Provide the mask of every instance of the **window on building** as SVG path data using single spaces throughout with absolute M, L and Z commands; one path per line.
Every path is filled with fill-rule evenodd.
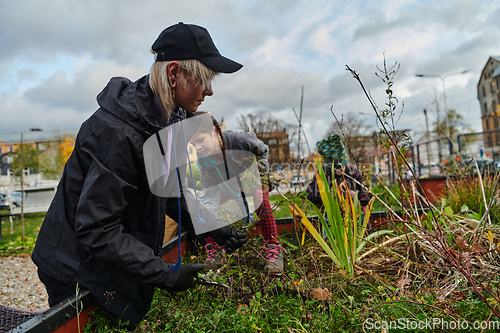
M 485 121 L 486 126 L 486 130 L 489 130 L 489 121 L 487 118 Z
M 484 113 L 487 114 L 488 112 L 487 108 L 487 104 L 485 101 L 484 106 Z
M 492 103 L 492 113 L 496 113 L 497 109 L 496 111 L 496 103 L 494 100 Z
M 277 144 L 277 140 L 275 139 L 270 139 L 268 142 L 269 145 L 276 145 Z
M 13 148 L 11 145 L 9 148 L 9 152 L 13 152 Z
M 483 96 L 486 96 L 486 90 L 484 85 L 482 86 Z
M 492 82 L 490 85 L 491 94 L 492 93 L 494 93 L 494 84 L 496 83 Z

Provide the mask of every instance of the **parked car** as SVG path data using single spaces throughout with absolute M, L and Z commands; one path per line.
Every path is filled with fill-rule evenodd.
M 302 186 L 306 185 L 307 181 L 307 179 L 306 177 L 302 175 L 298 176 L 299 175 L 294 175 L 291 177 L 290 184 L 291 186 L 295 186 L 299 185 Z
M 7 195 L 8 194 L 0 193 L 0 210 L 8 210 L 10 209 L 10 205 L 9 198 Z
M 17 192 L 15 192 L 10 194 L 12 201 L 13 206 L 16 207 L 20 207 L 21 205 L 21 193 Z
M 470 158 L 466 160 L 465 161 L 466 169 L 473 173 L 477 173 L 477 169 L 478 169 L 479 169 L 481 173 L 490 172 L 495 172 L 499 169 L 495 161 L 480 158 L 476 159 L 475 158 L 476 162 L 474 164 L 474 159 Z M 476 163 L 477 163 L 477 168 L 476 167 Z
M 436 176 L 440 175 L 440 168 L 438 164 L 439 163 L 432 162 L 429 164 L 423 165 L 419 167 L 416 168 L 416 173 L 418 177 L 423 177 Z

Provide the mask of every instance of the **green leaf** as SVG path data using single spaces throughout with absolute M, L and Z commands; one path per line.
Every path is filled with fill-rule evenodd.
M 293 250 L 299 249 L 298 248 L 298 247 L 287 241 L 282 237 L 278 236 L 280 242 L 287 245 L 287 246 Z
M 446 206 L 446 198 L 441 198 L 441 203 L 442 207 Z
M 447 206 L 444 208 L 444 212 L 445 214 L 450 216 L 454 214 L 453 209 L 451 207 Z
M 363 249 L 366 244 L 366 242 L 370 240 L 375 237 L 386 234 L 390 234 L 393 236 L 398 236 L 390 230 L 380 230 L 372 233 L 363 239 L 363 240 L 358 247 L 356 251 L 359 252 Z
M 460 212 L 467 212 L 469 211 L 469 207 L 468 206 L 464 204 L 461 208 Z

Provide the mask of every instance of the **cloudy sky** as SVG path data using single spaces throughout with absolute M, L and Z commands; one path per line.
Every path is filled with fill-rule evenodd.
M 381 109 L 385 104 L 384 83 L 374 75 L 384 62 L 384 54 L 388 67 L 397 62 L 401 65 L 394 84 L 395 95 L 399 98 L 398 112 L 404 111 L 396 127 L 411 129 L 417 133 L 425 130 L 424 108 L 428 109 L 430 124 L 436 119 L 436 99 L 443 109 L 442 82 L 439 78 L 417 78 L 415 74 L 437 75 L 445 78 L 447 106 L 458 110 L 473 130 L 480 130 L 480 111 L 476 89 L 480 72 L 490 56 L 500 56 L 500 0 L 448 0 L 430 1 L 392 0 L 388 1 L 286 0 L 219 0 L 149 1 L 113 0 L 104 1 L 50 0 L 38 1 L 16 0 L 0 0 L 0 133 L 22 132 L 34 127 L 46 130 L 76 128 L 98 108 L 95 98 L 112 76 L 126 76 L 133 81 L 148 73 L 153 58 L 148 49 L 163 29 L 180 21 L 207 27 L 220 53 L 245 65 L 238 73 L 220 76 L 214 84 L 214 95 L 207 98 L 200 109 L 211 112 L 218 118 L 224 117 L 228 128 L 237 129 L 237 120 L 241 115 L 267 110 L 276 117 L 293 124 L 297 122 L 292 110 L 300 108 L 301 88 L 304 87 L 303 124 L 311 145 L 324 136 L 327 129 L 334 120 L 330 112 L 331 105 L 338 116 L 354 113 L 375 126 L 374 114 L 358 83 L 346 70 L 346 64 L 359 73 L 364 84 Z M 468 70 L 466 74 L 450 75 Z

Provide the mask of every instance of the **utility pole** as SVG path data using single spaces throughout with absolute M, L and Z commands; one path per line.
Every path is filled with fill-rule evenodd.
M 414 76 L 419 77 L 430 77 L 439 78 L 441 81 L 442 85 L 442 89 L 444 108 L 445 114 L 446 128 L 446 132 L 445 134 L 448 139 L 450 143 L 450 145 L 452 144 L 451 135 L 449 126 L 448 111 L 449 111 L 447 105 L 446 96 L 445 79 L 450 76 L 460 75 L 469 72 L 469 70 L 465 70 L 461 72 L 451 73 L 450 73 L 443 75 L 435 75 L 417 74 Z M 451 146 L 450 149 L 451 151 Z
M 429 176 L 431 175 L 430 162 L 429 146 L 430 134 L 428 125 L 428 121 L 427 112 L 425 108 L 423 111 L 423 112 L 425 116 L 426 126 L 426 148 L 427 160 L 429 168 Z
M 300 107 L 299 114 L 299 124 L 298 143 L 298 157 L 300 162 L 300 156 L 301 158 L 300 151 L 301 132 L 302 126 L 301 124 L 302 120 L 303 102 L 303 98 L 304 86 L 302 86 L 301 93 Z
M 24 171 L 24 158 L 23 137 L 23 133 L 21 133 L 21 149 L 20 164 L 21 178 L 20 176 L 21 182 L 21 214 L 22 234 L 22 243 L 25 243 L 25 236 L 24 215 L 24 181 L 23 177 Z
M 441 151 L 441 134 L 439 129 L 440 125 L 440 120 L 439 111 L 440 111 L 439 107 L 439 103 L 436 103 L 437 122 L 437 126 L 438 142 L 438 159 L 439 157 L 438 165 L 440 174 L 442 173 L 442 169 L 441 162 L 442 158 Z M 430 168 L 431 168 L 430 164 L 429 167 Z M 430 170 L 429 173 L 430 175 Z
M 311 155 L 311 151 L 309 145 L 306 134 L 305 133 L 301 124 L 301 121 L 294 108 L 292 108 L 292 112 L 293 111 L 296 118 L 299 123 L 299 134 L 301 131 L 304 136 L 305 142 L 306 143 L 309 156 Z

